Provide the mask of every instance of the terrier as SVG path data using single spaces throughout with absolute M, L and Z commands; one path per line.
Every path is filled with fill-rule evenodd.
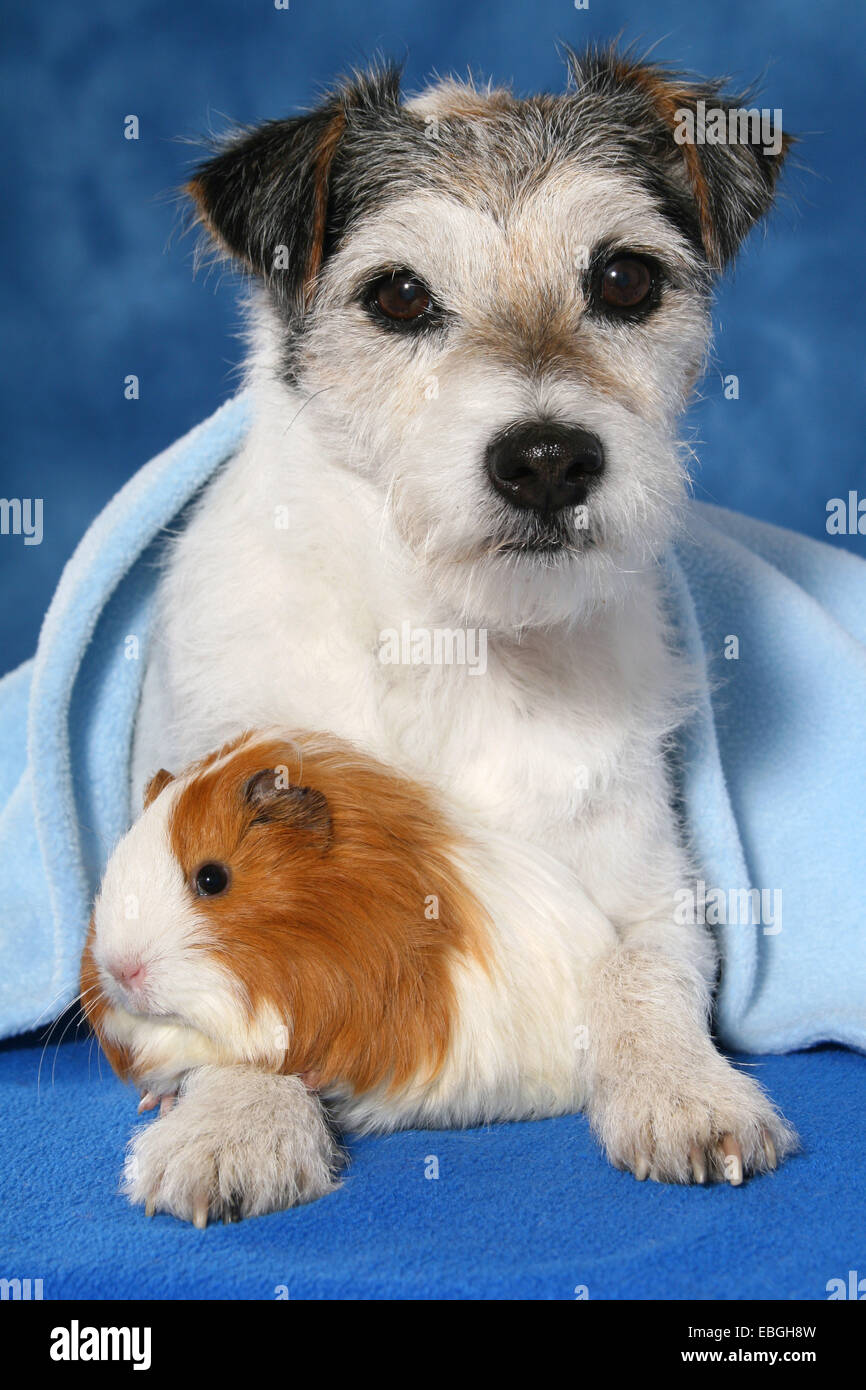
M 771 204 L 788 137 L 741 143 L 683 140 L 684 113 L 737 108 L 716 83 L 692 83 L 609 48 L 569 55 L 567 91 L 521 99 L 504 89 L 445 79 L 405 102 L 391 66 L 350 78 L 312 112 L 235 134 L 197 171 L 188 188 L 210 241 L 251 276 L 249 381 L 254 423 L 242 449 L 209 485 L 167 555 L 135 741 L 133 771 L 135 806 L 157 768 L 182 768 L 252 727 L 319 729 L 344 740 L 443 796 L 463 824 L 506 835 L 528 855 L 553 856 L 581 890 L 557 905 L 580 942 L 594 913 L 610 926 L 581 978 L 581 1044 L 574 1049 L 586 1111 L 612 1162 L 641 1178 L 685 1182 L 765 1172 L 794 1147 L 793 1134 L 758 1085 L 716 1052 L 708 1024 L 717 958 L 707 929 L 675 919 L 676 896 L 697 877 L 675 814 L 666 750 L 689 702 L 689 674 L 671 644 L 658 560 L 676 529 L 689 484 L 676 422 L 706 359 L 712 283 Z M 486 1096 L 478 1117 L 519 1114 L 520 1080 L 483 1058 L 501 1090 Z M 548 1010 L 551 1039 L 564 1027 L 539 958 L 535 1007 Z M 458 658 L 467 633 L 484 633 L 485 669 Z M 480 1053 L 499 1043 L 478 1033 Z

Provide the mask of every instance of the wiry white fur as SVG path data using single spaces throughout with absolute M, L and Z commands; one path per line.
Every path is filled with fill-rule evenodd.
M 373 483 L 395 535 L 403 541 L 443 607 L 467 624 L 516 629 L 550 623 L 575 623 L 600 604 L 629 593 L 629 576 L 652 565 L 684 498 L 684 475 L 674 437 L 674 421 L 705 345 L 706 307 L 694 294 L 671 288 L 663 311 L 642 336 L 595 323 L 585 314 L 577 257 L 604 237 L 654 253 L 685 276 L 694 271 L 693 255 L 654 209 L 648 196 L 612 174 L 557 169 L 533 195 L 527 193 L 512 209 L 505 225 L 478 211 L 429 192 L 401 200 L 363 224 L 326 266 L 304 346 L 304 380 L 317 394 L 305 409 L 317 438 L 328 442 L 328 456 Z M 582 549 L 579 565 L 558 563 L 533 569 L 495 551 L 502 510 L 481 466 L 485 449 L 495 432 L 516 420 L 543 415 L 581 424 L 599 434 L 606 451 L 606 482 L 590 503 L 594 547 Z M 628 404 L 601 395 L 565 365 L 537 373 L 496 360 L 490 348 L 490 326 L 510 313 L 525 316 L 527 303 L 571 317 L 593 357 L 622 383 Z M 442 346 L 433 338 L 410 353 L 399 336 L 378 333 L 371 357 L 369 321 L 353 299 L 369 268 L 382 264 L 409 265 L 434 288 L 443 307 L 460 317 Z M 256 376 L 266 384 L 274 377 L 267 324 L 259 331 Z M 270 397 L 282 416 L 286 402 Z
M 587 1114 L 613 1163 L 659 1181 L 689 1182 L 693 1178 L 692 1156 L 696 1150 L 708 1175 L 740 1182 L 745 1173 L 767 1171 L 796 1147 L 796 1136 L 756 1080 L 736 1070 L 716 1051 L 708 1032 L 709 997 L 702 976 L 686 958 L 676 961 L 663 951 L 621 947 L 595 965 L 588 981 L 588 1068 L 591 1078 Z M 727 1135 L 736 1139 L 737 1155 L 726 1154 L 722 1141 Z
M 672 533 L 686 488 L 674 423 L 704 357 L 707 302 L 695 289 L 693 253 L 637 185 L 617 172 L 561 165 L 523 191 L 505 219 L 427 191 L 362 221 L 324 267 L 300 350 L 298 387 L 285 384 L 283 327 L 262 296 L 252 308 L 254 422 L 245 446 L 209 487 L 171 551 L 163 578 L 134 751 L 134 795 L 159 765 L 176 770 L 245 728 L 273 726 L 327 729 L 440 790 L 461 822 L 488 847 L 499 878 L 476 856 L 469 867 L 472 888 L 490 899 L 499 937 L 500 988 L 495 994 L 470 970 L 458 978 L 459 1028 L 445 1074 L 426 1095 L 344 1101 L 346 1118 L 368 1127 L 407 1122 L 462 1123 L 503 1115 L 551 1113 L 586 1103 L 611 1156 L 667 1178 L 687 1176 L 690 1142 L 710 1144 L 721 1124 L 740 1136 L 751 1166 L 764 1167 L 753 1137 L 767 1129 L 781 1153 L 792 1141 L 754 1083 L 736 1075 L 712 1048 L 706 1027 L 714 954 L 704 929 L 674 924 L 675 892 L 693 877 L 672 810 L 662 750 L 688 699 L 688 677 L 669 648 L 656 560 Z M 590 501 L 590 540 L 554 557 L 503 554 L 497 540 L 503 512 L 483 470 L 486 443 L 512 420 L 542 414 L 592 429 L 605 445 L 606 473 Z M 673 276 L 662 304 L 641 329 L 627 333 L 587 316 L 573 257 L 605 236 L 662 258 Z M 381 264 L 408 265 L 425 278 L 453 318 L 448 331 L 412 344 L 373 325 L 356 299 L 361 281 Z M 599 367 L 598 377 L 554 360 L 531 370 L 498 348 L 490 325 L 505 308 L 550 303 L 550 294 Z M 379 634 L 406 621 L 415 629 L 471 625 L 488 629 L 487 673 L 473 677 L 466 666 L 383 666 L 378 657 Z M 590 1043 L 576 1055 L 568 1040 L 586 1022 Z M 503 835 L 521 847 L 510 862 L 494 849 Z M 657 1003 L 647 1008 L 641 980 Z M 275 525 L 284 508 L 290 529 Z

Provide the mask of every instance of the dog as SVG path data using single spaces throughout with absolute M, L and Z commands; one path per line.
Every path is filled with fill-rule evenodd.
M 681 112 L 736 107 L 717 83 L 697 84 L 613 48 L 569 54 L 566 92 L 523 99 L 502 88 L 444 79 L 404 101 L 398 71 L 386 64 L 345 80 L 312 112 L 235 133 L 197 169 L 187 189 L 210 244 L 249 274 L 251 430 L 242 449 L 209 485 L 166 555 L 132 756 L 135 809 L 157 768 L 181 768 L 252 727 L 320 728 L 438 791 L 463 822 L 510 836 L 523 854 L 552 856 L 582 891 L 557 905 L 580 940 L 589 914 L 602 915 L 610 933 L 585 966 L 575 1055 L 586 1112 L 611 1162 L 642 1179 L 699 1183 L 769 1171 L 796 1146 L 794 1133 L 760 1087 L 717 1052 L 709 1027 L 717 957 L 707 928 L 675 921 L 676 892 L 697 878 L 674 807 L 667 751 L 690 700 L 690 674 L 671 643 L 658 559 L 678 526 L 689 483 L 676 422 L 707 360 L 712 284 L 771 205 L 787 144 L 680 142 Z M 558 1045 L 564 1021 L 540 970 L 533 997 Z M 485 1102 L 484 1117 L 555 1112 L 517 1107 L 507 1082 Z M 451 659 L 465 634 L 483 635 L 485 663 Z

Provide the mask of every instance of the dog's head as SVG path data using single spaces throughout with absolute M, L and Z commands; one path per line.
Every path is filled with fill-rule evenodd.
M 664 70 L 606 50 L 568 56 L 572 80 L 565 94 L 518 99 L 509 92 L 445 80 L 403 103 L 396 71 L 388 68 L 348 81 L 310 115 L 269 123 L 233 139 L 197 172 L 189 188 L 212 239 L 263 283 L 271 368 L 298 384 L 330 449 L 380 488 L 383 505 L 448 607 L 489 626 L 559 621 L 617 593 L 623 575 L 645 567 L 666 543 L 686 487 L 674 422 L 704 364 L 711 280 L 732 258 L 750 227 L 768 210 L 787 141 L 774 129 L 771 149 L 714 85 L 686 84 Z

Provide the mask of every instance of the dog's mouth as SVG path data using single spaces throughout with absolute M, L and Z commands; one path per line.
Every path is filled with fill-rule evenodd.
M 513 555 L 529 559 L 552 560 L 580 554 L 595 543 L 589 529 L 578 529 L 562 516 L 528 515 L 518 533 L 512 525 L 506 534 L 491 539 L 488 546 L 488 554 Z
M 573 540 L 556 536 L 551 537 L 513 540 L 503 542 L 493 548 L 502 554 L 532 557 L 549 557 L 575 553 L 583 548 L 583 544 L 575 544 Z

